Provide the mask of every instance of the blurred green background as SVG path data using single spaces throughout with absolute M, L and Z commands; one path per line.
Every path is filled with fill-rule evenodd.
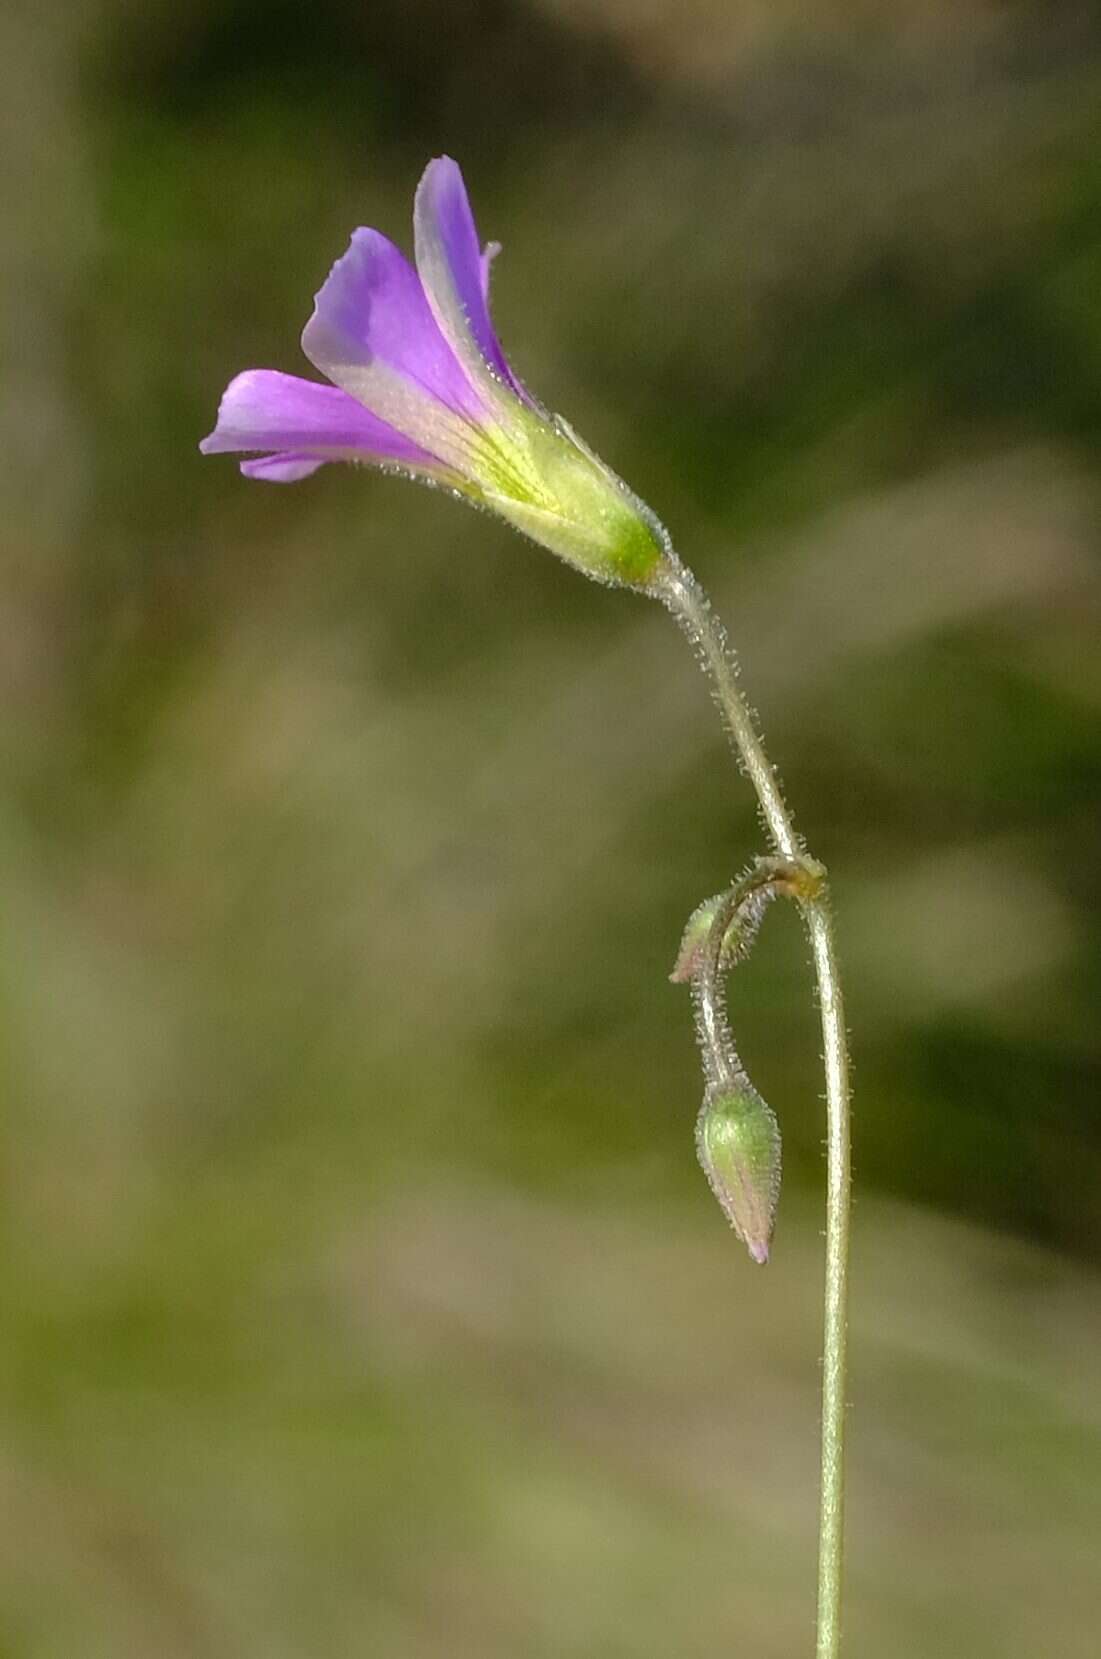
M 1101 1025 L 1101 651 L 1101 18 L 1095 5 L 657 0 L 10 0 L 0 16 L 2 487 L 0 666 L 4 1179 L 0 1369 L 0 1654 L 19 1659 L 669 1659 L 793 1659 L 812 1650 L 823 1127 L 811 981 L 795 916 L 776 911 L 730 994 L 749 1070 L 783 1120 L 787 1172 L 773 1265 L 757 1271 L 726 1229 L 693 1159 L 699 1080 L 686 994 L 666 981 L 685 916 L 762 845 L 691 655 L 657 606 L 597 589 L 490 521 L 397 482 L 333 467 L 291 490 L 252 484 L 196 451 L 229 376 L 252 364 L 310 373 L 296 346 L 314 291 L 358 222 L 408 241 L 412 189 L 428 156 L 446 150 L 463 163 L 484 235 L 502 238 L 494 310 L 519 371 L 653 504 L 726 615 L 800 822 L 834 875 L 857 1066 L 849 1635 L 851 1659 L 1094 1659 L 1101 1619 Z

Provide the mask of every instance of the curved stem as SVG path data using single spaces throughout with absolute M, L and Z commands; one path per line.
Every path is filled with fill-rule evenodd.
M 725 948 L 730 929 L 736 924 L 750 902 L 780 891 L 798 897 L 808 890 L 807 874 L 800 865 L 783 858 L 759 858 L 751 869 L 713 903 L 707 935 L 691 977 L 694 1009 L 704 1071 L 708 1084 L 728 1085 L 744 1074 L 730 1031 L 723 974 Z
M 699 969 L 692 977 L 692 994 L 705 1077 L 709 1085 L 728 1087 L 736 1081 L 740 1066 L 734 1047 L 726 1007 L 725 984 L 721 969 L 722 946 L 727 932 L 744 898 L 744 892 L 735 886 L 723 897 L 712 919 L 710 930 L 700 958 Z
M 756 727 L 754 716 L 738 685 L 737 668 L 722 625 L 693 575 L 678 560 L 665 570 L 657 592 L 697 650 L 742 769 L 752 783 L 771 839 L 779 855 L 805 867 L 812 878 L 800 901 L 812 948 L 822 1028 L 827 1114 L 827 1176 L 817 1640 L 816 1659 L 838 1659 L 840 1648 L 844 1529 L 844 1459 L 848 1268 L 851 1196 L 849 1060 L 842 997 L 830 909 L 821 867 L 808 859 Z

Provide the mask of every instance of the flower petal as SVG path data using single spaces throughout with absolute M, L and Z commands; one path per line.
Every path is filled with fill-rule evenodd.
M 303 454 L 279 453 L 245 461 L 240 463 L 240 471 L 244 476 L 261 480 L 282 483 L 296 482 L 311 475 L 326 462 Z
M 318 369 L 374 414 L 452 469 L 472 474 L 488 414 L 487 401 L 442 335 L 416 272 L 397 247 L 379 232 L 361 227 L 353 233 L 348 251 L 335 265 L 315 300 L 315 310 L 302 335 L 302 349 Z
M 221 399 L 216 428 L 199 446 L 204 454 L 250 451 L 275 451 L 275 456 L 264 461 L 244 463 L 246 475 L 286 481 L 305 476 L 327 460 L 359 460 L 398 465 L 437 476 L 444 471 L 436 457 L 387 425 L 341 390 L 270 370 L 250 370 L 235 377 Z
M 414 208 L 414 230 L 417 268 L 435 318 L 457 356 L 477 375 L 482 365 L 532 408 L 539 408 L 510 368 L 493 326 L 488 307 L 489 266 L 500 245 L 490 243 L 483 253 L 460 169 L 450 157 L 435 158 L 426 169 L 417 190 Z

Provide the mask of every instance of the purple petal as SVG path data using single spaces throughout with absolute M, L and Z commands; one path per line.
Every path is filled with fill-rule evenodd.
M 315 310 L 302 335 L 303 350 L 317 368 L 378 417 L 451 466 L 466 465 L 473 430 L 486 421 L 487 403 L 439 330 L 418 276 L 398 248 L 377 231 L 361 228 L 354 231 L 348 251 L 335 265 L 316 298 Z
M 310 475 L 324 465 L 324 461 L 301 454 L 281 453 L 241 462 L 240 471 L 244 476 L 261 480 L 282 483 L 296 482 Z
M 215 429 L 199 446 L 204 454 L 250 451 L 275 451 L 275 457 L 243 466 L 249 476 L 289 481 L 303 476 L 328 460 L 360 460 L 399 464 L 439 474 L 439 460 L 384 423 L 341 390 L 270 370 L 250 370 L 235 377 L 222 397 Z
M 536 406 L 509 366 L 493 326 L 488 307 L 489 266 L 500 244 L 490 244 L 482 251 L 461 171 L 451 158 L 444 156 L 431 161 L 419 184 L 413 209 L 417 268 L 437 322 L 457 355 L 470 365 L 473 356 L 529 405 Z

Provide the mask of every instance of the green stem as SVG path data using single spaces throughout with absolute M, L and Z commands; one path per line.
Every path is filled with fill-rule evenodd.
M 839 1659 L 843 1570 L 845 1468 L 844 1462 L 848 1271 L 851 1196 L 849 1060 L 841 988 L 827 891 L 821 866 L 808 858 L 738 682 L 736 664 L 723 627 L 695 578 L 678 561 L 664 572 L 658 594 L 697 649 L 741 767 L 754 788 L 769 835 L 779 855 L 806 867 L 811 878 L 800 902 L 812 948 L 822 1026 L 827 1114 L 827 1181 L 817 1636 L 816 1659 Z
M 747 905 L 766 890 L 785 893 L 795 898 L 806 893 L 809 884 L 804 866 L 783 858 L 758 858 L 751 869 L 714 902 L 706 937 L 692 975 L 693 999 L 706 1082 L 726 1087 L 744 1074 L 734 1046 L 727 1015 L 723 956 L 731 929 L 738 927 L 739 917 L 744 916 Z

